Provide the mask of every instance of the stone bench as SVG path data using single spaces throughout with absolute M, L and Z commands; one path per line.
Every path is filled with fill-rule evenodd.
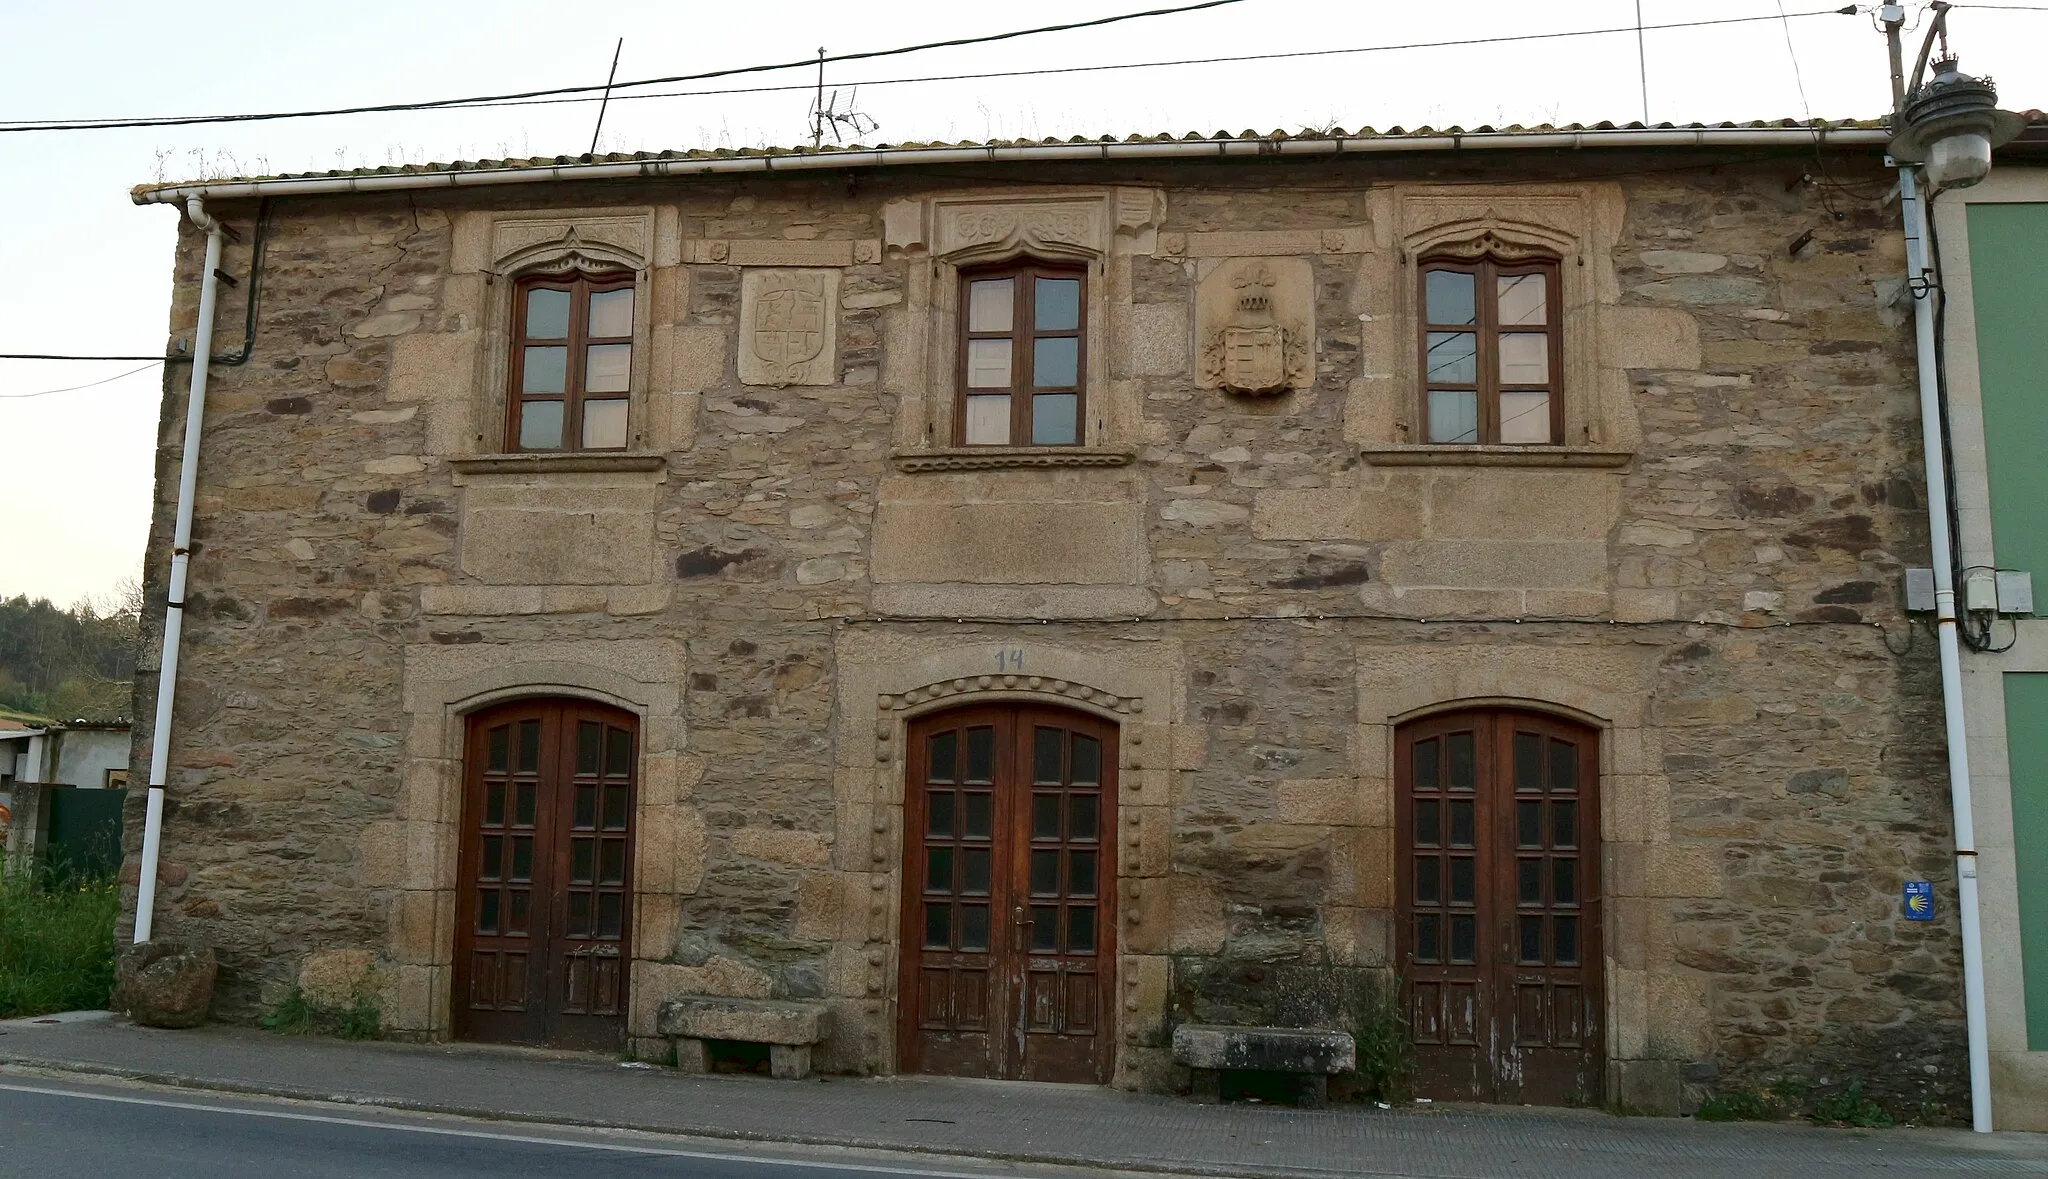
M 810 1074 L 812 1049 L 830 1032 L 831 1010 L 822 1002 L 780 1001 L 717 997 L 686 997 L 666 1001 L 659 1007 L 656 1034 L 673 1038 L 677 1067 L 683 1073 L 703 1073 L 710 1070 L 708 1041 L 730 1041 L 768 1045 L 772 1076 L 784 1079 L 800 1079 Z
M 1323 1108 L 1327 1103 L 1329 1075 L 1355 1069 L 1356 1044 L 1349 1032 L 1317 1029 L 1184 1024 L 1174 1029 L 1173 1052 L 1175 1061 L 1192 1069 L 1192 1096 L 1197 1102 L 1220 1103 L 1222 1074 L 1227 1071 L 1258 1071 L 1302 1074 L 1298 1103 L 1305 1108 Z

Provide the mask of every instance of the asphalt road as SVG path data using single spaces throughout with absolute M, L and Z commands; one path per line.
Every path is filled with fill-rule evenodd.
M 425 1116 L 260 1098 L 240 1099 L 142 1086 L 25 1079 L 0 1080 L 0 1177 L 113 1177 L 117 1179 L 325 1179 L 331 1177 L 550 1179 L 554 1176 L 719 1179 L 1052 1179 L 1081 1172 L 828 1149 L 703 1142 L 663 1136 Z

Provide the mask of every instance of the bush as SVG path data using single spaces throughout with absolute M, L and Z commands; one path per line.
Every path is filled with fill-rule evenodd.
M 1390 976 L 1355 989 L 1350 998 L 1350 1025 L 1356 1047 L 1357 1084 L 1360 1096 L 1391 1102 L 1403 1099 L 1407 1094 L 1407 1081 L 1414 1068 L 1408 1027 L 1397 979 Z
M 114 978 L 114 925 L 120 905 L 117 885 L 110 880 L 65 880 L 27 868 L 11 868 L 0 859 L 0 1019 L 17 1018 L 70 1010 L 105 1009 L 111 1000 Z
M 350 1040 L 374 1040 L 382 1037 L 381 1010 L 375 998 L 363 990 L 355 991 L 347 1008 L 314 1003 L 300 987 L 295 987 L 259 1018 L 259 1024 L 269 1030 L 288 1035 L 320 1034 Z

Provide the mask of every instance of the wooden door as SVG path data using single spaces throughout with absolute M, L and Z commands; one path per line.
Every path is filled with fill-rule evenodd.
M 1413 1040 L 1418 1096 L 1532 1104 L 1596 1104 L 1603 1099 L 1597 735 L 1586 727 L 1531 713 L 1488 709 L 1441 715 L 1403 726 L 1397 738 L 1397 902 L 1401 915 L 1398 950 Z
M 1085 714 L 1031 706 L 988 706 L 955 711 L 913 723 L 909 738 L 899 1012 L 900 1067 L 906 1072 L 1105 1084 L 1111 1072 L 1115 884 L 1116 727 Z
M 637 790 L 637 720 L 618 710 L 574 700 L 537 700 L 498 706 L 471 718 L 466 754 L 453 1001 L 457 1037 L 527 1044 L 610 1049 L 622 1046 L 632 918 L 633 819 Z

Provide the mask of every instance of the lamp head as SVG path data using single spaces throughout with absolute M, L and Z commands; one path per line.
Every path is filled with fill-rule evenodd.
M 1914 91 L 1902 108 L 1902 126 L 1897 129 L 1889 151 L 1897 160 L 1924 164 L 1930 183 L 1937 187 L 1956 188 L 1976 184 L 1989 174 L 1992 148 L 2009 140 L 2025 126 L 2022 117 L 1996 109 L 1997 92 L 1990 80 L 1974 78 L 1959 71 L 1957 58 L 1948 54 L 1933 61 L 1934 76 Z

